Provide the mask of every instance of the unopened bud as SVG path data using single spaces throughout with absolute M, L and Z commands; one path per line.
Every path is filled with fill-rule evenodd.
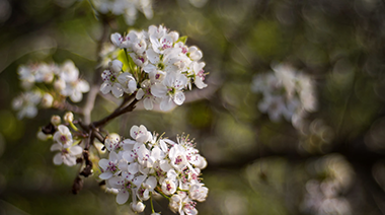
M 61 124 L 61 120 L 60 116 L 56 115 L 53 115 L 51 118 L 51 123 L 56 126 L 60 125 Z
M 41 104 L 43 108 L 48 108 L 52 107 L 53 99 L 52 95 L 48 93 L 45 93 L 43 96 L 42 101 L 41 99 Z
M 58 91 L 63 91 L 61 90 L 65 89 L 66 85 L 65 81 L 63 79 L 59 79 L 55 81 L 54 84 L 54 88 Z
M 72 123 L 74 119 L 74 116 L 72 112 L 67 112 L 64 116 L 63 118 L 65 122 L 70 123 Z
M 140 213 L 144 211 L 145 207 L 145 205 L 141 202 L 137 202 L 135 203 L 131 203 L 131 207 L 134 212 Z

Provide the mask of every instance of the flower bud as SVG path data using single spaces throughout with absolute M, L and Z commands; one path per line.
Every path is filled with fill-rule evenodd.
M 48 93 L 45 93 L 43 96 L 42 101 L 41 99 L 41 104 L 43 108 L 48 108 L 52 107 L 53 99 L 52 95 Z
M 53 115 L 51 118 L 51 123 L 56 126 L 60 125 L 61 124 L 61 120 L 60 116 L 56 115 Z
M 72 112 L 66 112 L 66 113 L 63 118 L 65 122 L 70 123 L 72 123 L 74 119 L 74 116 Z
M 145 205 L 141 202 L 137 202 L 135 203 L 131 203 L 131 207 L 134 212 L 140 213 L 144 211 L 145 207 Z
M 119 142 L 120 144 L 120 135 L 119 135 L 116 133 L 112 133 L 110 134 L 106 137 L 104 142 L 105 146 L 108 150 L 109 151 L 111 151 L 119 148 L 120 147 Z
M 54 84 L 54 88 L 58 91 L 62 91 L 66 86 L 66 84 L 64 80 L 63 79 L 59 79 L 55 81 Z

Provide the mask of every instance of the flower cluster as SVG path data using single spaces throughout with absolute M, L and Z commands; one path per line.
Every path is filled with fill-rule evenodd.
M 346 193 L 350 191 L 354 182 L 354 178 L 353 169 L 343 156 L 335 154 L 326 156 L 312 163 L 308 164 L 312 171 L 308 172 L 316 179 L 311 179 L 306 182 L 306 191 L 300 209 L 306 214 L 314 214 L 318 215 L 329 214 L 334 214 L 347 215 L 352 214 L 352 207 L 346 197 Z M 321 181 L 320 178 L 324 178 Z
M 148 30 L 139 32 L 133 30 L 129 31 L 127 35 L 123 36 L 118 33 L 111 34 L 111 40 L 114 45 L 121 50 L 118 59 L 109 63 L 109 69 L 104 71 L 102 75 L 103 81 L 101 88 L 102 93 L 107 93 L 112 92 L 115 97 L 120 98 L 124 93 L 129 94 L 136 92 L 136 100 L 142 99 L 146 110 L 152 110 L 155 104 L 160 104 L 160 109 L 166 111 L 171 109 L 175 104 L 180 105 L 185 101 L 184 90 L 192 88 L 192 82 L 197 88 L 201 89 L 207 86 L 204 82 L 206 74 L 203 69 L 206 63 L 198 61 L 202 58 L 202 52 L 195 46 L 188 47 L 185 43 L 187 37 L 179 37 L 178 33 L 174 31 L 170 32 L 163 26 L 150 26 Z
M 39 131 L 37 135 L 39 139 L 43 140 L 47 140 L 52 138 L 54 142 L 50 149 L 52 151 L 60 151 L 53 157 L 53 163 L 56 165 L 60 165 L 63 163 L 68 166 L 74 166 L 76 163 L 76 159 L 83 153 L 83 148 L 79 145 L 81 141 L 74 138 L 70 129 L 65 125 L 61 124 L 61 120 L 60 116 L 56 115 L 52 116 L 50 124 L 46 126 Z M 73 115 L 70 111 L 64 115 L 64 121 L 77 131 L 77 129 L 73 123 Z
M 258 107 L 261 112 L 268 113 L 271 120 L 276 121 L 280 120 L 281 116 L 285 117 L 288 121 L 292 121 L 293 125 L 297 126 L 306 114 L 308 112 L 312 112 L 316 110 L 316 101 L 314 84 L 311 78 L 304 73 L 298 72 L 288 65 L 284 64 L 279 64 L 272 67 L 274 71 L 269 73 L 256 75 L 251 86 L 253 92 L 262 93 L 264 99 L 259 103 Z
M 169 207 L 175 213 L 192 215 L 197 214 L 197 210 L 195 209 L 196 201 L 200 202 L 205 201 L 208 190 L 200 180 L 201 170 L 207 166 L 206 159 L 200 155 L 198 150 L 194 148 L 193 141 L 183 135 L 177 138 L 177 143 L 165 138 L 160 137 L 156 134 L 151 134 L 144 125 L 138 126 L 133 126 L 130 131 L 132 139 L 124 139 L 116 134 L 110 134 L 104 141 L 106 147 L 109 152 L 109 159 L 102 159 L 98 162 L 102 172 L 99 177 L 106 181 L 107 188 L 111 191 L 117 193 L 116 201 L 120 204 L 126 203 L 131 195 L 131 207 L 134 212 L 142 212 L 146 206 L 142 202 L 148 200 L 154 195 L 161 195 L 165 197 L 169 200 Z
M 37 107 L 39 104 L 44 108 L 49 108 L 65 101 L 66 97 L 69 97 L 73 102 L 77 102 L 81 101 L 83 96 L 82 94 L 88 92 L 90 88 L 88 82 L 79 78 L 79 71 L 72 61 L 67 61 L 62 65 L 60 66 L 53 63 L 49 64 L 43 63 L 30 64 L 26 66 L 24 65 L 20 66 L 18 70 L 19 77 L 22 82 L 21 85 L 25 92 L 13 100 L 13 108 L 19 111 L 18 116 L 20 118 L 27 117 L 31 118 L 37 115 Z
M 95 9 L 101 13 L 105 14 L 110 13 L 119 16 L 119 15 L 123 15 L 126 23 L 129 25 L 133 25 L 137 17 L 137 12 L 140 11 L 145 15 L 147 19 L 151 19 L 153 16 L 152 4 L 152 0 L 92 0 L 92 3 Z

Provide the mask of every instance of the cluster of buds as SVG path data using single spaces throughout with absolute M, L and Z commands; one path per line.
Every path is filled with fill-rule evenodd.
M 138 11 L 142 12 L 146 17 L 147 19 L 151 19 L 153 16 L 152 4 L 152 0 L 91 0 L 92 4 L 95 9 L 101 13 L 106 14 L 111 13 L 117 16 L 123 15 L 126 23 L 129 25 L 133 25 L 137 17 L 137 15 Z
M 76 67 L 73 62 L 68 60 L 64 64 L 60 66 L 53 63 L 49 64 L 43 63 L 39 63 L 20 66 L 18 70 L 19 77 L 21 81 L 21 85 L 24 90 L 23 93 L 13 100 L 13 108 L 19 111 L 18 116 L 20 119 L 26 117 L 32 118 L 36 116 L 37 112 L 37 107 L 40 103 L 41 108 L 48 108 L 63 103 L 68 96 L 73 102 L 77 102 L 81 101 L 83 96 L 82 94 L 88 92 L 90 88 L 88 82 L 79 78 L 79 71 Z
M 259 74 L 255 76 L 251 87 L 253 92 L 260 93 L 263 95 L 263 99 L 258 106 L 259 110 L 264 113 L 268 112 L 269 118 L 273 121 L 277 121 L 281 119 L 281 116 L 285 117 L 287 120 L 292 122 L 295 127 L 298 127 L 305 115 L 309 112 L 314 112 L 316 109 L 316 98 L 313 80 L 307 75 L 301 72 L 296 71 L 291 66 L 284 64 L 279 64 L 272 67 L 274 72 L 263 74 Z
M 200 202 L 205 201 L 208 190 L 201 181 L 201 170 L 206 167 L 207 163 L 205 158 L 200 155 L 198 150 L 194 148 L 194 142 L 183 135 L 178 137 L 176 142 L 160 137 L 156 134 L 151 134 L 144 125 L 140 126 L 133 126 L 130 131 L 132 139 L 124 139 L 116 134 L 110 134 L 104 141 L 106 147 L 109 152 L 109 159 L 102 159 L 98 162 L 102 172 L 99 177 L 106 181 L 107 188 L 117 194 L 116 201 L 120 204 L 125 204 L 132 195 L 131 206 L 132 210 L 136 212 L 142 212 L 145 207 L 142 201 L 152 200 L 152 196 L 161 195 L 168 199 L 170 209 L 175 213 L 192 215 L 197 214 L 197 210 L 195 209 L 196 201 Z
M 111 34 L 111 41 L 120 51 L 118 59 L 114 60 L 109 63 L 109 69 L 104 71 L 102 75 L 103 83 L 100 89 L 102 93 L 106 94 L 112 92 L 114 96 L 118 98 L 126 94 L 131 94 L 135 92 L 137 101 L 143 99 L 144 107 L 148 110 L 152 110 L 155 104 L 159 104 L 161 110 L 168 111 L 175 105 L 181 105 L 185 100 L 184 90 L 188 89 L 192 90 L 192 82 L 197 88 L 201 89 L 207 86 L 204 82 L 206 74 L 203 69 L 206 63 L 198 61 L 202 58 L 202 52 L 195 46 L 188 47 L 185 43 L 187 39 L 186 37 L 179 37 L 178 33 L 174 31 L 170 32 L 163 26 L 150 26 L 148 31 L 129 31 L 127 35 L 123 36 L 118 33 Z

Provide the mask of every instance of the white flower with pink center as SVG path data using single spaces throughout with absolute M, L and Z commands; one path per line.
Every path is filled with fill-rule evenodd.
M 116 152 L 112 151 L 111 151 L 109 155 L 109 159 L 102 159 L 99 161 L 99 165 L 101 168 L 102 172 L 103 173 L 99 175 L 99 178 L 104 179 L 104 180 L 109 179 L 115 175 L 118 175 L 121 171 L 118 167 L 120 159 L 121 159 L 119 155 Z

